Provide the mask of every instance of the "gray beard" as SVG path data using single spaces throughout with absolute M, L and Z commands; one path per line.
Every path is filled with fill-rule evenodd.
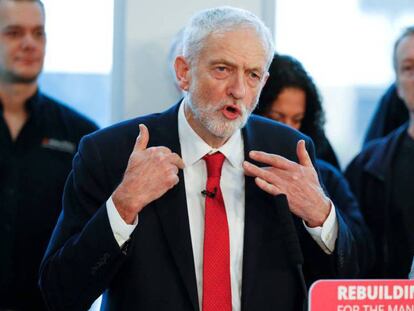
M 243 113 L 241 118 L 237 120 L 231 121 L 223 119 L 221 120 L 213 115 L 217 110 L 217 105 L 210 104 L 201 107 L 199 104 L 195 104 L 190 93 L 189 92 L 186 98 L 188 106 L 191 110 L 194 116 L 200 123 L 205 128 L 212 134 L 217 137 L 227 139 L 233 135 L 236 131 L 244 127 L 252 111 L 249 111 L 243 106 L 240 107 Z

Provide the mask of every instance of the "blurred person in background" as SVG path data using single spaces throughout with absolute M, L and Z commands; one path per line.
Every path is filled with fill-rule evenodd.
M 385 136 L 409 120 L 409 112 L 404 101 L 403 95 L 401 92 L 401 86 L 399 78 L 400 71 L 398 69 L 398 51 L 399 45 L 402 39 L 414 31 L 414 26 L 412 26 L 407 28 L 405 32 L 395 43 L 393 49 L 392 62 L 393 60 L 393 66 L 396 78 L 396 82 L 389 87 L 381 98 L 376 111 L 369 125 L 364 142 L 364 146 L 368 144 L 371 140 Z M 409 88 L 413 88 L 412 84 Z
M 173 37 L 169 48 L 167 60 L 169 68 L 168 68 L 172 79 L 174 82 L 175 89 L 178 93 L 179 100 L 180 99 L 185 95 L 184 91 L 180 88 L 179 83 L 176 76 L 175 67 L 175 61 L 176 57 L 183 54 L 183 44 L 184 28 L 181 28 Z
M 38 0 L 0 0 L 0 309 L 13 310 L 46 310 L 37 284 L 39 266 L 61 209 L 61 198 L 65 181 L 71 167 L 71 162 L 81 137 L 97 129 L 95 124 L 71 109 L 48 97 L 39 90 L 38 78 L 43 66 L 46 42 L 44 5 Z
M 267 82 L 265 87 L 260 97 L 260 102 L 255 110 L 255 114 L 264 115 L 288 125 L 311 137 L 315 144 L 317 158 L 321 159 L 340 169 L 340 166 L 336 155 L 332 147 L 325 134 L 323 127 L 325 120 L 320 97 L 317 89 L 312 80 L 298 61 L 288 56 L 281 56 L 275 55 L 270 71 L 271 78 Z M 305 111 L 288 117 L 284 114 L 277 111 L 271 105 L 277 98 L 282 99 L 285 97 L 289 98 L 299 99 Z M 293 107 L 283 100 L 285 106 Z M 283 76 L 284 81 L 279 78 Z
M 414 217 L 414 83 L 414 26 L 406 28 L 395 42 L 394 49 L 394 64 L 396 75 L 396 83 L 398 95 L 403 101 L 409 114 L 409 121 L 382 138 L 371 141 L 349 165 L 345 173 L 351 187 L 357 198 L 366 221 L 373 234 L 374 242 L 376 249 L 376 261 L 368 276 L 374 278 L 406 278 L 409 272 L 414 253 L 414 232 L 413 227 Z
M 403 124 L 408 121 L 409 116 L 408 111 L 403 101 L 399 96 L 397 92 L 397 87 L 394 82 L 386 91 L 381 98 L 377 108 L 372 119 L 369 124 L 366 135 L 364 141 L 364 146 L 374 139 L 384 137 L 392 131 Z

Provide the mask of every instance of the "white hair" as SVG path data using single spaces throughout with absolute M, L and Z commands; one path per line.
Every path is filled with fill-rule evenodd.
M 258 17 L 249 11 L 243 9 L 227 6 L 220 7 L 204 10 L 198 13 L 191 18 L 184 31 L 183 42 L 183 53 L 190 63 L 194 63 L 204 46 L 205 41 L 212 33 L 222 33 L 244 28 L 252 29 L 257 33 L 258 37 L 262 42 L 267 55 L 266 70 L 268 69 L 273 58 L 274 52 L 274 45 L 270 31 Z

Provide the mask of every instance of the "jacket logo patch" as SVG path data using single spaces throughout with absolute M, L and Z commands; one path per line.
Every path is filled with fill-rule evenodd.
M 69 141 L 53 139 L 54 138 L 43 138 L 41 143 L 42 147 L 59 151 L 66 152 L 72 154 L 75 152 L 76 148 L 75 144 Z

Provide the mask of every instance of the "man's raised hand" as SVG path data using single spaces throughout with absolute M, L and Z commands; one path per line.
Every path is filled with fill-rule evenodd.
M 251 151 L 249 154 L 252 159 L 268 166 L 263 167 L 259 167 L 249 162 L 245 161 L 243 165 L 246 175 L 255 177 L 255 181 L 258 187 L 272 195 L 286 194 L 291 212 L 304 220 L 311 227 L 321 226 L 329 214 L 331 206 L 330 201 L 325 194 L 319 182 L 318 177 L 306 148 L 304 140 L 300 140 L 297 145 L 297 154 L 299 163 L 291 161 L 281 156 L 258 151 Z
M 113 202 L 120 215 L 126 223 L 131 224 L 133 223 L 137 215 L 146 205 L 159 198 L 176 185 L 179 181 L 178 175 L 179 169 L 184 169 L 184 163 L 178 154 L 172 152 L 169 148 L 161 146 L 147 148 L 150 137 L 148 129 L 144 124 L 139 124 L 140 131 L 129 159 L 128 164 L 121 182 L 112 195 Z

